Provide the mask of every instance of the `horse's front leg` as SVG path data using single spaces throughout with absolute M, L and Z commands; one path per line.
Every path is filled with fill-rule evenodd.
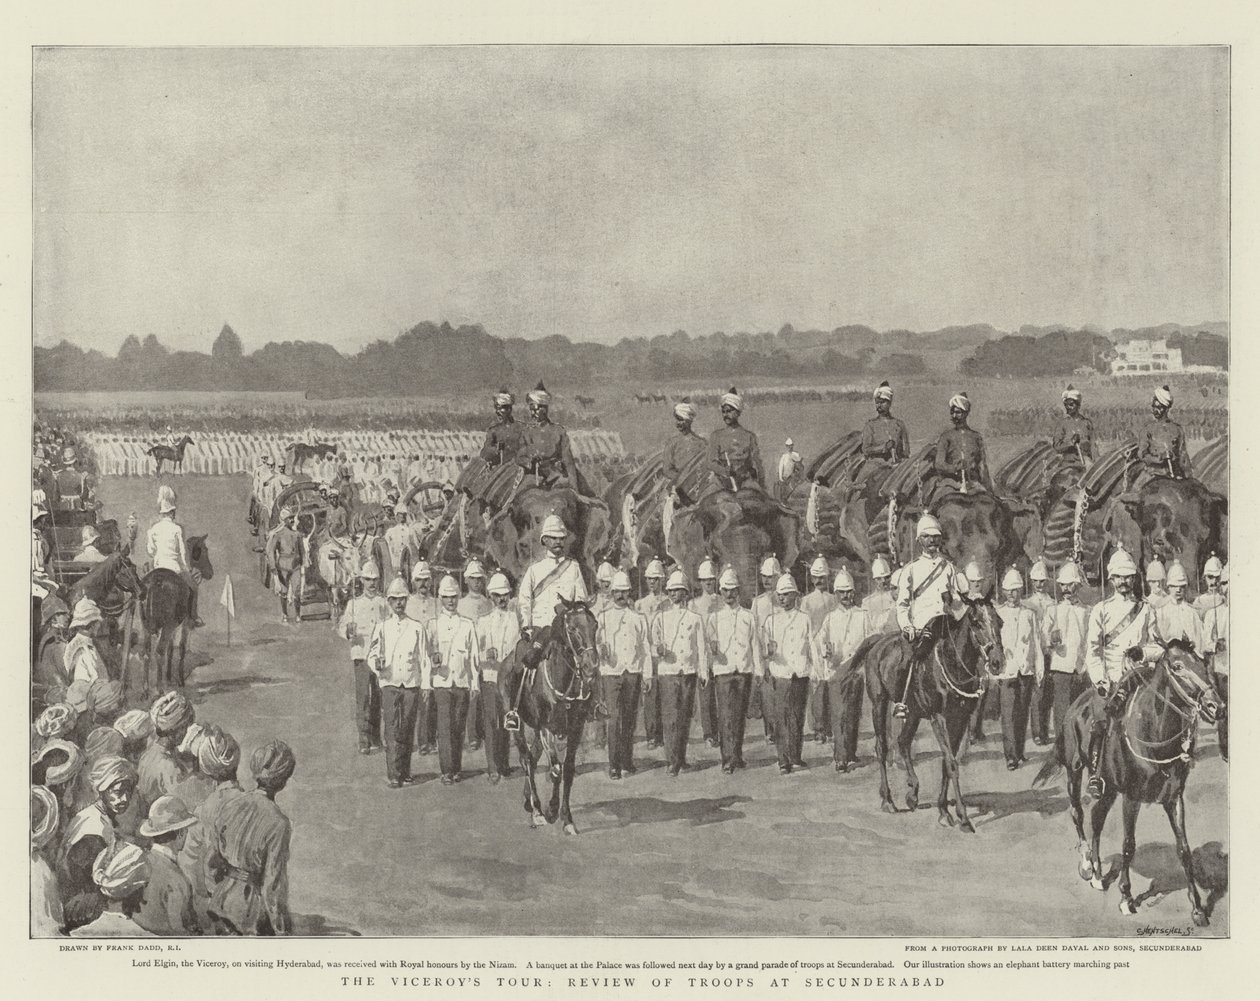
M 1091 833 L 1090 859 L 1093 873 L 1090 883 L 1091 887 L 1103 892 L 1106 888 L 1100 857 L 1100 840 L 1106 818 L 1116 798 L 1115 792 L 1108 786 L 1100 798 L 1092 804 L 1090 813 Z
M 549 773 L 552 783 L 552 791 L 545 815 L 548 823 L 554 823 L 560 813 L 561 805 L 561 790 L 564 779 L 564 766 L 569 754 L 569 740 L 565 737 L 557 738 L 554 734 L 548 748 L 551 763 Z M 565 746 L 556 746 L 561 740 Z
M 1192 908 L 1192 916 L 1195 926 L 1206 927 L 1209 923 L 1208 916 L 1202 902 L 1194 877 L 1192 855 L 1185 828 L 1185 816 L 1183 795 L 1179 790 L 1175 799 L 1165 804 L 1165 809 L 1175 836 L 1177 852 L 1187 880 L 1187 892 Z
M 888 813 L 897 812 L 891 796 L 888 780 L 887 768 L 888 748 L 888 698 L 882 691 L 872 698 L 872 720 L 874 732 L 875 750 L 880 769 L 880 791 L 881 811 Z
M 575 836 L 578 832 L 572 816 L 570 801 L 571 791 L 576 771 L 576 758 L 580 726 L 575 730 L 571 728 L 567 744 L 562 771 L 562 793 L 559 818 L 563 825 L 564 834 Z
M 912 746 L 919 723 L 917 711 L 912 709 L 911 715 L 902 722 L 897 741 L 898 750 L 905 770 L 908 788 L 906 799 L 907 808 L 911 811 L 916 811 L 919 802 L 920 784 L 913 761 Z
M 178 687 L 183 688 L 186 682 L 185 662 L 189 628 L 187 620 L 179 626 L 180 634 L 178 664 Z
M 1132 898 L 1130 869 L 1136 848 L 1136 823 L 1141 804 L 1136 798 L 1126 796 L 1122 802 L 1123 824 L 1123 836 L 1120 869 L 1118 884 L 1120 895 L 1119 908 L 1121 914 L 1128 916 L 1136 913 L 1137 907 Z
M 541 811 L 541 802 L 535 782 L 535 759 L 525 735 L 524 727 L 514 732 L 522 768 L 526 776 L 524 787 L 524 810 L 530 814 L 533 827 L 545 826 L 546 821 Z
M 1078 855 L 1078 873 L 1083 880 L 1089 880 L 1093 875 L 1093 868 L 1088 844 L 1083 825 L 1084 814 L 1081 798 L 1083 770 L 1074 762 L 1069 762 L 1067 768 L 1067 786 L 1070 812 L 1078 837 L 1077 847 Z

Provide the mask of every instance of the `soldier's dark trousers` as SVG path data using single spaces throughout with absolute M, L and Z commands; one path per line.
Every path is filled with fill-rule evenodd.
M 686 763 L 686 753 L 697 680 L 695 675 L 670 675 L 658 677 L 655 688 L 659 690 L 666 764 L 670 769 L 677 769 Z
M 714 692 L 717 712 L 721 762 L 724 767 L 734 767 L 742 758 L 746 708 L 752 675 L 740 673 L 715 675 L 709 686 Z
M 998 685 L 998 696 L 1000 708 L 1004 755 L 1008 763 L 1017 762 L 1025 758 L 1025 745 L 1031 690 L 1036 681 L 1032 676 L 1022 675 L 1013 679 L 1001 680 Z
M 1030 691 L 1029 724 L 1033 738 L 1044 742 L 1050 739 L 1049 727 L 1053 703 L 1051 672 L 1048 668 L 1048 657 L 1047 657 L 1042 681 L 1039 685 L 1034 681 Z
M 355 719 L 359 749 L 381 746 L 381 697 L 377 677 L 368 667 L 364 659 L 353 660 Z
M 661 693 L 660 684 L 654 684 L 651 691 L 642 695 L 642 709 L 646 741 L 661 743 L 663 739 Z
M 763 683 L 763 700 L 768 698 L 772 711 L 774 726 L 776 753 L 780 767 L 789 767 L 801 761 L 806 704 L 809 690 L 809 678 L 797 677 L 789 679 L 771 677 L 771 681 Z
M 440 770 L 443 776 L 457 776 L 462 770 L 462 752 L 469 706 L 469 690 L 465 688 L 434 688 L 433 694 L 437 709 L 437 738 Z
M 828 683 L 833 743 L 833 758 L 836 763 L 856 762 L 857 758 L 857 749 L 863 694 L 863 685 L 860 678 L 854 678 L 851 671 L 845 672 L 837 671 L 836 676 Z
M 605 703 L 609 712 L 607 723 L 607 744 L 609 769 L 624 771 L 633 767 L 633 742 L 642 685 L 642 675 L 635 673 L 625 672 L 618 675 L 605 675 L 601 677 Z
M 1214 685 L 1222 702 L 1221 714 L 1217 722 L 1219 752 L 1223 760 L 1228 761 L 1229 750 L 1228 745 L 1229 684 L 1229 673 L 1213 673 L 1212 677 Z
M 477 741 L 484 741 L 486 732 L 484 728 L 484 716 L 481 706 L 480 689 L 470 691 L 469 722 L 467 738 L 470 747 Z
M 765 736 L 770 737 L 773 732 L 773 712 L 770 705 L 772 701 L 764 683 L 759 677 L 754 677 L 751 682 L 751 686 L 746 715 L 747 719 L 760 719 L 763 723 L 763 729 Z
M 383 719 L 387 778 L 391 781 L 403 781 L 411 777 L 411 759 L 420 692 L 419 688 L 406 688 L 395 686 L 385 686 L 380 689 L 381 711 Z
M 705 740 L 718 740 L 720 735 L 716 699 L 716 687 L 712 684 L 702 687 L 696 699 L 697 713 L 700 718 L 702 733 Z
M 417 718 L 416 744 L 417 748 L 432 748 L 437 742 L 437 707 L 432 690 L 422 690 Z
M 809 704 L 812 732 L 819 735 L 830 734 L 832 730 L 832 720 L 834 713 L 829 683 L 811 679 L 810 688 Z
M 503 729 L 503 717 L 506 711 L 497 683 L 483 680 L 480 685 L 479 699 L 478 700 L 483 731 L 485 735 L 484 744 L 488 774 L 498 774 L 504 777 L 510 773 L 510 734 Z
M 1049 699 L 1053 707 L 1054 732 L 1056 736 L 1063 734 L 1069 709 L 1074 701 L 1088 685 L 1085 675 L 1081 673 L 1046 671 L 1045 681 L 1049 686 Z

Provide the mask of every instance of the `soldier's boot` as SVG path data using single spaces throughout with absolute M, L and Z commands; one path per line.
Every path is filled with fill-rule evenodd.
M 542 658 L 542 645 L 535 641 L 531 641 L 529 646 L 521 655 L 521 677 L 512 694 L 511 702 L 504 716 L 503 724 L 506 732 L 520 732 L 522 724 L 518 709 L 520 699 L 523 692 L 532 679 L 533 674 Z
M 895 703 L 893 707 L 893 718 L 904 720 L 908 718 L 908 699 L 915 675 L 920 663 L 930 649 L 930 639 L 925 631 L 922 631 L 912 644 L 912 653 L 901 700 Z
M 1087 789 L 1092 798 L 1098 799 L 1104 794 L 1106 785 L 1101 773 L 1101 757 L 1107 734 L 1110 727 L 1110 716 L 1105 716 L 1094 721 L 1091 726 L 1088 750 L 1089 766 L 1091 773 Z

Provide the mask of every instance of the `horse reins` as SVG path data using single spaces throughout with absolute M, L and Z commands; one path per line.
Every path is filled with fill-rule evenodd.
M 1176 702 L 1159 692 L 1150 688 L 1146 689 L 1187 724 L 1176 736 L 1160 741 L 1146 741 L 1132 735 L 1125 729 L 1124 738 L 1130 752 L 1141 761 L 1152 764 L 1161 765 L 1190 760 L 1189 751 L 1197 725 L 1198 717 L 1202 710 L 1203 697 L 1209 692 L 1207 687 L 1197 676 L 1193 679 L 1199 690 L 1194 697 L 1183 687 L 1180 670 L 1166 665 L 1164 673 L 1170 684 L 1186 705 L 1193 707 L 1193 712 L 1186 712 Z M 1170 758 L 1149 758 L 1139 753 L 1133 746 L 1134 741 L 1149 748 L 1163 747 L 1178 742 L 1182 751 Z
M 567 645 L 573 658 L 575 669 L 569 683 L 563 692 L 557 689 L 550 675 L 550 658 L 545 658 L 542 665 L 543 677 L 548 690 L 554 699 L 567 703 L 579 702 L 589 699 L 591 693 L 587 687 L 586 680 L 582 672 L 580 663 L 582 654 L 595 652 L 593 647 L 583 646 L 580 650 L 576 648 L 566 622 L 561 627 Z M 577 694 L 571 694 L 575 682 L 577 686 Z

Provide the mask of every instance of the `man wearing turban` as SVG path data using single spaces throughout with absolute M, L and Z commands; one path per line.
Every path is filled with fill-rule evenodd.
M 960 489 L 964 492 L 978 485 L 991 492 L 992 488 L 982 435 L 968 425 L 971 403 L 966 393 L 958 393 L 949 400 L 949 413 L 953 427 L 943 432 L 939 437 L 935 452 L 934 471 L 953 489 Z
M 662 472 L 680 504 L 687 505 L 695 502 L 698 498 L 682 481 L 682 475 L 707 449 L 706 439 L 695 434 L 692 428 L 697 409 L 689 402 L 684 401 L 674 405 L 673 412 L 675 427 L 678 433 L 666 445 L 662 454 Z
M 491 467 L 496 467 L 504 463 L 513 461 L 520 447 L 523 429 L 513 416 L 514 396 L 505 389 L 501 389 L 493 398 L 495 421 L 487 430 L 486 438 L 479 456 Z
M 734 492 L 747 486 L 764 491 L 764 474 L 756 435 L 739 424 L 744 402 L 733 386 L 721 399 L 720 409 L 724 425 L 713 433 L 708 442 L 708 464 L 714 482 L 720 490 Z
M 195 717 L 195 711 L 185 696 L 176 692 L 169 692 L 157 697 L 150 711 L 154 726 L 155 736 L 140 758 L 138 766 L 139 794 L 143 802 L 142 813 L 147 813 L 148 807 L 161 796 L 170 793 L 189 771 L 180 759 L 178 749 Z
M 570 441 L 566 428 L 550 421 L 549 412 L 551 397 L 541 381 L 527 396 L 533 421 L 523 431 L 516 461 L 527 473 L 533 475 L 537 484 L 550 486 L 563 476 L 578 492 L 587 493 L 579 485 L 576 465 L 572 454 Z
M 283 789 L 297 766 L 292 751 L 284 741 L 274 740 L 256 750 L 249 761 L 258 788 L 223 801 L 209 827 L 205 862 L 210 899 L 207 912 L 216 933 L 238 935 L 282 935 L 291 933 L 292 923 L 288 902 L 287 866 L 292 824 L 275 802 L 276 795 Z
M 1093 422 L 1081 413 L 1082 392 L 1069 384 L 1062 394 L 1064 416 L 1059 418 L 1056 424 L 1052 440 L 1052 448 L 1064 463 L 1075 467 L 1081 472 L 1093 459 Z
M 1174 401 L 1171 391 L 1166 384 L 1155 391 L 1151 404 L 1152 419 L 1146 423 L 1139 437 L 1139 457 L 1151 473 L 1171 476 L 1179 479 L 1191 476 L 1190 458 L 1187 450 L 1183 428 L 1168 416 Z
M 30 882 L 31 892 L 31 935 L 35 938 L 50 938 L 59 936 L 64 926 L 64 913 L 56 876 L 46 854 L 47 850 L 55 843 L 60 817 L 60 805 L 55 795 L 44 786 L 38 785 L 31 788 Z
M 198 767 L 201 773 L 215 783 L 214 788 L 197 806 L 189 806 L 198 822 L 189 827 L 188 835 L 178 853 L 178 864 L 193 886 L 193 904 L 200 928 L 207 933 L 213 929 L 207 912 L 209 893 L 205 861 L 208 853 L 209 832 L 215 829 L 219 812 L 227 801 L 244 794 L 238 781 L 238 771 L 241 755 L 239 744 L 232 735 L 213 725 L 207 730 L 198 750 Z M 175 795 L 181 792 L 178 786 Z
M 104 903 L 99 887 L 93 877 L 93 867 L 99 855 L 122 841 L 122 819 L 132 805 L 138 780 L 132 763 L 119 755 L 99 758 L 91 767 L 89 782 L 98 799 L 74 816 L 64 835 L 59 863 L 59 881 L 65 906 L 67 925 L 72 928 L 92 921 L 101 913 Z
M 119 842 L 114 846 L 102 850 L 92 865 L 92 877 L 104 904 L 103 912 L 94 920 L 70 931 L 71 937 L 108 938 L 153 937 L 151 933 L 135 922 L 134 916 L 140 908 L 143 893 L 150 879 L 151 870 L 145 852 L 134 844 Z
M 909 458 L 909 443 L 907 430 L 903 422 L 891 414 L 893 391 L 886 379 L 874 390 L 873 397 L 876 415 L 867 421 L 863 428 L 860 445 L 862 455 L 869 460 L 874 460 L 877 465 L 892 465 Z

